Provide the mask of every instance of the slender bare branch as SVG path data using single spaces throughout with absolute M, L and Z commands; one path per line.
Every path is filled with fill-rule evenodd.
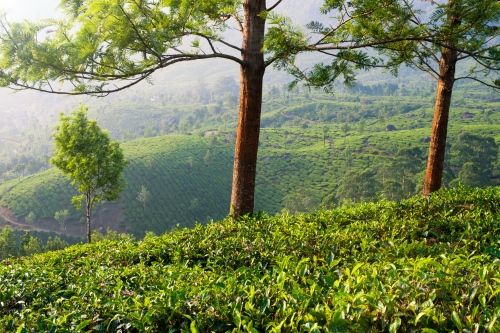
M 437 81 L 439 76 L 436 72 L 430 68 L 426 66 L 424 66 L 412 60 L 411 63 L 420 70 L 432 77 L 433 79 Z M 435 75 L 437 74 L 437 76 Z
M 278 0 L 276 3 L 267 9 L 265 10 L 269 12 L 275 9 L 282 1 L 283 0 Z
M 236 50 L 241 52 L 241 48 L 231 44 L 221 39 L 216 39 L 212 37 L 199 33 L 191 33 L 191 35 L 202 37 L 206 39 L 210 39 L 213 42 L 217 42 L 229 47 Z
M 389 65 L 377 65 L 373 64 L 369 66 L 372 68 L 387 68 L 391 66 Z M 318 51 L 318 52 L 329 56 L 336 57 L 338 56 L 335 54 L 324 51 Z M 351 60 L 350 62 L 361 65 L 363 63 L 356 62 Z
M 8 27 L 5 26 L 3 21 L 4 20 L 0 19 L 0 23 L 4 31 L 7 35 L 9 39 L 14 45 L 14 46 L 17 50 L 19 47 L 16 42 L 12 37 L 9 32 Z M 4 18 L 5 20 L 8 25 L 8 23 L 5 17 Z
M 231 14 L 231 16 L 235 21 L 239 27 L 239 31 L 241 32 L 245 31 L 244 30 L 243 24 L 240 19 L 236 14 Z
M 437 63 L 439 63 L 439 59 L 433 51 L 426 45 L 421 41 L 418 42 L 421 47 L 430 54 L 433 60 Z
M 141 0 L 141 3 L 137 3 L 137 1 L 135 0 L 133 0 L 134 3 L 144 16 L 144 17 L 148 17 L 151 18 L 151 23 L 156 30 L 157 28 L 157 26 L 156 26 L 154 21 L 151 16 L 152 15 L 149 15 L 144 11 L 142 5 L 141 7 L 142 2 Z M 151 9 L 147 6 L 147 2 L 144 6 L 149 8 L 147 9 Z
M 419 52 L 416 52 L 416 56 L 419 60 L 419 62 L 421 65 L 427 69 L 420 69 L 422 70 L 427 72 L 427 71 L 432 73 L 436 76 L 434 77 L 437 78 L 439 77 L 439 73 L 435 70 Z M 433 54 L 433 58 L 431 58 L 437 62 L 435 63 L 439 63 L 439 59 Z
M 425 39 L 425 37 L 422 37 L 406 37 L 396 38 L 385 40 L 368 42 L 359 44 L 343 45 L 330 45 L 326 44 L 319 46 L 312 45 L 308 46 L 307 50 L 309 51 L 342 50 L 346 50 L 364 48 L 372 47 L 382 45 L 390 44 L 403 41 L 420 41 Z
M 273 57 L 271 58 L 270 58 L 266 60 L 264 65 L 266 68 L 271 65 L 280 58 L 278 57 Z
M 475 81 L 480 83 L 491 88 L 498 90 L 500 90 L 500 87 L 492 84 L 490 84 L 482 80 L 475 77 L 470 77 L 467 76 L 463 77 L 459 77 L 455 79 L 455 81 L 467 79 Z

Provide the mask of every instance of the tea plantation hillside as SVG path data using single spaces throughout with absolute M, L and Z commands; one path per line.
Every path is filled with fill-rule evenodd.
M 192 226 L 195 220 L 204 221 L 211 218 L 220 219 L 227 214 L 230 195 L 230 187 L 232 167 L 232 158 L 229 154 L 231 150 L 228 144 L 211 145 L 209 140 L 191 136 L 170 136 L 134 141 L 123 145 L 125 155 L 130 164 L 124 174 L 127 184 L 126 189 L 122 192 L 119 204 L 121 215 L 120 225 L 127 226 L 128 232 L 143 235 L 146 230 L 161 233 L 172 228 L 178 223 L 184 226 Z M 71 213 L 73 220 L 67 223 L 81 223 L 82 212 L 77 213 L 71 203 L 71 196 L 76 193 L 68 180 L 54 168 L 45 172 L 5 183 L 0 187 L 1 205 L 10 208 L 18 218 L 23 218 L 33 211 L 36 217 L 42 219 L 53 218 L 57 211 L 68 209 Z M 136 199 L 143 186 L 149 194 L 143 203 Z M 108 204 L 103 204 L 100 209 L 107 209 Z M 203 158 L 208 154 L 209 158 Z
M 483 190 L 460 188 L 456 190 L 440 191 L 428 198 L 416 197 L 405 201 L 362 204 L 309 214 L 244 217 L 235 221 L 228 219 L 189 229 L 176 230 L 159 237 L 149 235 L 141 243 L 125 238 L 118 242 L 104 241 L 95 244 L 74 246 L 64 250 L 0 262 L 0 331 L 35 332 L 67 332 L 98 331 L 121 332 L 465 332 L 500 332 L 500 192 L 497 187 Z
M 329 206 L 347 199 L 352 201 L 407 197 L 419 191 L 428 143 L 422 141 L 429 131 L 425 128 L 404 129 L 388 132 L 375 120 L 366 124 L 365 131 L 343 130 L 341 124 L 332 124 L 327 129 L 321 124 L 262 129 L 257 175 L 256 200 L 256 209 L 273 215 L 285 208 L 292 212 L 305 212 L 319 206 Z M 102 221 L 101 216 L 107 216 L 113 223 L 104 224 L 104 229 L 109 226 L 142 237 L 147 230 L 160 234 L 177 226 L 190 227 L 197 221 L 203 223 L 225 217 L 229 210 L 234 144 L 234 133 L 219 131 L 207 137 L 195 135 L 174 135 L 136 140 L 123 144 L 125 156 L 131 163 L 125 171 L 125 177 L 128 184 L 117 204 L 104 203 L 94 213 L 95 221 Z M 67 208 L 72 218 L 65 224 L 69 227 L 84 224 L 83 212 L 76 212 L 70 201 L 75 191 L 66 179 L 54 168 L 41 173 L 5 182 L 0 185 L 0 205 L 9 208 L 21 222 L 32 212 L 35 217 L 35 226 L 42 219 L 52 220 L 55 229 L 60 228 L 53 218 L 57 212 Z M 484 125 L 465 122 L 450 126 L 450 143 L 452 147 L 462 131 L 500 139 L 500 125 Z M 402 148 L 414 152 L 409 161 L 397 154 Z M 147 192 L 146 200 L 137 200 L 141 191 Z M 490 168 L 499 169 L 497 157 Z M 457 167 L 446 170 L 457 173 Z M 369 193 L 364 191 L 361 187 L 367 187 Z M 406 192 L 401 191 L 404 183 Z M 446 186 L 451 179 L 445 179 Z M 357 187 L 359 192 L 352 193 Z

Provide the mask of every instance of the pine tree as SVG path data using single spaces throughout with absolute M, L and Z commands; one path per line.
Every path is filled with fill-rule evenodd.
M 61 7 L 69 16 L 68 20 L 35 23 L 25 22 L 9 24 L 4 20 L 0 21 L 3 32 L 0 36 L 0 51 L 3 57 L 0 63 L 0 84 L 17 89 L 29 89 L 58 94 L 85 94 L 103 96 L 126 89 L 140 82 L 151 80 L 151 75 L 158 70 L 183 62 L 217 58 L 232 61 L 240 66 L 240 78 L 238 124 L 235 151 L 230 212 L 235 216 L 253 212 L 254 205 L 255 183 L 262 103 L 263 81 L 266 68 L 279 60 L 288 58 L 291 51 L 277 52 L 266 58 L 263 51 L 265 42 L 269 45 L 280 45 L 284 37 L 270 28 L 266 36 L 266 23 L 276 26 L 281 24 L 282 18 L 273 12 L 284 0 L 276 0 L 268 5 L 266 0 L 201 0 L 197 1 L 179 0 L 152 1 L 118 0 L 61 0 Z M 239 31 L 241 35 L 241 45 L 236 45 L 223 34 L 229 29 Z M 68 91 L 55 89 L 51 84 L 53 80 L 68 82 L 72 88 Z M 351 78 L 351 66 L 341 66 L 338 74 Z M 299 32 L 295 40 L 304 45 L 303 37 Z M 353 67 L 365 67 L 362 63 Z M 36 38 L 43 33 L 44 39 Z M 351 19 L 343 18 L 346 23 Z
M 288 53 L 293 55 L 278 59 L 279 67 L 287 70 L 297 78 L 295 83 L 304 80 L 308 85 L 332 90 L 337 79 L 343 75 L 346 83 L 351 84 L 355 81 L 353 67 L 366 68 L 377 66 L 387 68 L 397 76 L 399 66 L 405 65 L 423 71 L 436 81 L 436 98 L 426 173 L 424 181 L 423 194 L 427 195 L 441 187 L 445 155 L 448 123 L 453 87 L 457 80 L 470 80 L 495 89 L 500 89 L 500 80 L 495 79 L 500 73 L 500 30 L 498 26 L 500 22 L 500 3 L 496 0 L 450 0 L 443 2 L 423 0 L 410 1 L 400 0 L 354 0 L 349 2 L 339 1 L 324 1 L 323 13 L 333 16 L 336 20 L 330 26 L 312 21 L 308 26 L 311 32 L 311 36 L 297 40 L 297 33 L 285 23 L 277 30 L 276 35 L 282 34 L 281 44 L 270 43 L 269 50 L 279 54 Z M 305 71 L 295 64 L 295 53 L 319 51 L 332 57 L 332 62 L 316 64 L 312 70 Z M 356 50 L 364 46 L 371 46 L 381 57 L 378 61 L 368 58 L 366 52 Z M 416 7 L 425 4 L 432 14 L 427 15 Z M 334 52 L 343 46 L 344 50 Z M 348 23 L 344 18 L 349 17 Z

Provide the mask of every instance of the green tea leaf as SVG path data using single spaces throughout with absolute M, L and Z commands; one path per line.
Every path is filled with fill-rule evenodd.
M 363 266 L 364 263 L 358 263 L 353 269 L 351 273 L 351 275 L 355 275 L 355 274 L 358 270 L 359 268 Z
M 240 328 L 241 326 L 241 314 L 238 312 L 240 311 L 234 310 L 233 315 L 233 321 L 237 328 Z
M 196 325 L 196 321 L 192 321 L 190 325 L 190 329 L 191 333 L 198 333 L 198 330 Z
M 473 287 L 470 291 L 468 299 L 469 304 L 471 304 L 476 295 L 478 288 L 476 285 L 475 287 Z
M 489 246 L 485 251 L 485 254 L 489 254 L 498 258 L 500 258 L 500 250 L 495 247 L 497 246 L 491 245 L 493 246 Z
M 308 269 L 308 268 L 307 264 L 304 264 L 301 269 L 300 272 L 300 276 L 302 279 L 305 275 Z
M 479 270 L 479 274 L 481 281 L 485 281 L 484 280 L 486 276 L 488 271 L 487 267 L 483 267 Z
M 425 312 L 421 312 L 416 316 L 414 324 L 417 325 L 418 321 L 424 316 L 427 314 Z
M 396 333 L 401 325 L 401 319 L 398 317 L 397 316 L 391 324 L 390 324 L 389 328 L 389 332 L 392 333 Z
M 451 317 L 452 320 L 458 329 L 461 331 L 463 327 L 463 325 L 458 315 L 455 311 L 453 311 Z
M 89 325 L 92 321 L 90 320 L 86 320 L 84 321 L 77 325 L 78 326 L 74 329 L 78 332 L 79 332 L 84 328 Z

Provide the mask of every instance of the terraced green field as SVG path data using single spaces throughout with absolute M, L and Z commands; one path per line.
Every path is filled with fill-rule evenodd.
M 286 208 L 292 211 L 306 211 L 318 206 L 326 206 L 342 201 L 336 193 L 345 176 L 356 171 L 372 170 L 380 183 L 386 177 L 376 172 L 383 166 L 391 163 L 399 149 L 418 147 L 422 151 L 421 161 L 425 161 L 432 118 L 432 98 L 427 94 L 412 96 L 368 96 L 348 94 L 326 95 L 314 92 L 310 94 L 293 94 L 268 99 L 264 104 L 257 171 L 255 209 L 274 215 Z M 162 233 L 175 227 L 193 226 L 196 221 L 202 224 L 225 217 L 229 210 L 234 144 L 233 117 L 217 130 L 210 128 L 214 123 L 202 125 L 194 131 L 195 135 L 179 134 L 131 141 L 122 145 L 130 165 L 124 173 L 128 183 L 117 206 L 102 204 L 96 210 L 94 215 L 112 212 L 113 226 L 141 237 L 147 231 Z M 69 200 L 76 192 L 57 170 L 49 170 L 42 173 L 0 183 L 0 205 L 9 208 L 21 221 L 32 211 L 39 223 L 40 219 L 53 219 L 55 212 L 68 208 L 72 216 L 69 225 L 83 224 L 83 212 L 76 212 Z M 500 102 L 495 102 L 486 91 L 470 89 L 457 91 L 450 119 L 449 140 L 450 147 L 463 131 L 491 137 L 500 143 L 500 112 Z M 122 119 L 131 129 L 142 115 L 138 110 L 123 110 L 127 117 L 120 117 L 110 108 L 99 117 L 108 128 Z M 425 162 L 420 162 L 412 180 L 417 186 L 409 190 L 409 194 L 418 193 Z M 161 109 L 145 108 L 143 115 L 145 121 L 157 122 Z M 136 199 L 143 186 L 150 193 L 145 203 Z M 208 130 L 217 132 L 217 140 L 199 135 Z M 494 166 L 494 176 L 498 184 L 500 165 L 497 160 Z M 308 205 L 293 205 L 297 197 L 305 199 Z M 369 200 L 378 200 L 382 196 L 379 191 Z M 463 118 L 464 111 L 473 114 L 473 118 Z M 395 127 L 395 131 L 385 131 L 389 123 Z M 183 109 L 178 115 L 191 112 Z
M 225 144 L 211 146 L 209 140 L 191 136 L 170 136 L 134 141 L 124 145 L 125 154 L 130 163 L 124 174 L 128 185 L 122 193 L 119 203 L 122 213 L 119 223 L 131 233 L 142 235 L 148 230 L 160 233 L 173 228 L 177 224 L 184 226 L 193 226 L 195 221 L 205 222 L 213 218 L 218 219 L 224 217 L 229 209 L 230 187 L 232 164 L 229 145 Z M 24 217 L 32 210 L 38 218 L 53 218 L 56 211 L 64 209 L 70 210 L 73 220 L 67 223 L 82 223 L 82 212 L 77 212 L 70 202 L 71 196 L 76 193 L 68 181 L 55 168 L 42 173 L 6 183 L 0 187 L 1 205 L 10 208 L 18 218 Z M 151 194 L 144 205 L 136 198 L 143 185 Z M 205 163 L 204 158 L 209 150 L 211 159 Z M 103 203 L 99 208 L 106 210 L 107 203 Z
M 119 201 L 121 212 L 118 223 L 130 233 L 141 236 L 148 230 L 160 233 L 173 229 L 178 223 L 181 227 L 194 225 L 195 221 L 202 223 L 223 218 L 229 211 L 233 148 L 232 143 L 226 142 L 223 135 L 219 135 L 218 144 L 212 145 L 211 138 L 183 135 L 143 139 L 123 144 L 126 157 L 131 163 L 124 173 L 128 184 Z M 290 194 L 307 192 L 320 204 L 323 199 L 334 192 L 343 175 L 349 171 L 376 167 L 390 160 L 398 147 L 420 146 L 424 151 L 427 145 L 419 140 L 427 134 L 427 129 L 402 130 L 391 132 L 379 131 L 361 135 L 353 131 L 345 137 L 333 126 L 324 146 L 321 125 L 306 128 L 292 127 L 284 129 L 264 129 L 262 133 L 257 174 L 256 209 L 272 214 L 279 212 L 285 207 L 284 198 Z M 76 212 L 69 200 L 76 192 L 65 178 L 54 168 L 42 173 L 4 183 L 0 187 L 0 204 L 12 210 L 17 217 L 22 219 L 33 210 L 37 218 L 53 219 L 56 210 L 69 209 L 73 219 L 67 223 L 83 223 L 83 212 Z M 450 131 L 451 138 L 463 130 L 500 137 L 500 125 L 452 125 Z M 143 185 L 151 193 L 145 205 L 136 198 Z M 283 140 L 285 130 L 287 131 L 286 148 Z M 103 204 L 97 209 L 106 210 L 107 204 Z M 350 150 L 349 156 L 344 152 Z M 346 162 L 352 158 L 351 164 Z

